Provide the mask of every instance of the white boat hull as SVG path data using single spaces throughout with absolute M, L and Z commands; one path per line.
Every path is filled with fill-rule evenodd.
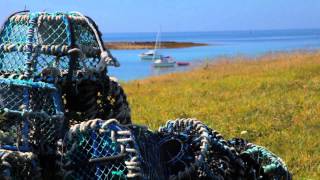
M 156 62 L 152 65 L 155 67 L 174 67 L 176 63 L 177 62 L 172 61 L 174 62 L 157 62 L 159 63 Z
M 174 62 L 173 64 L 154 64 L 154 67 L 159 68 L 170 67 L 174 67 L 175 66 Z
M 162 56 L 158 55 L 152 56 L 140 55 L 141 60 L 151 61 L 155 59 L 158 59 Z

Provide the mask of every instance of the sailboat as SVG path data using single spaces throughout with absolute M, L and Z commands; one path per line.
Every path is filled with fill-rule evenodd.
M 168 56 L 160 56 L 160 58 L 155 60 L 153 64 L 154 67 L 174 67 L 176 63 L 176 62 L 172 57 Z
M 139 55 L 142 61 L 143 60 L 147 60 L 149 61 L 160 58 L 162 56 L 158 53 L 157 49 L 160 49 L 161 44 L 159 40 L 160 36 L 160 30 L 157 34 L 156 39 L 154 50 L 150 50 L 146 52 Z
M 155 55 L 154 53 L 153 59 L 154 63 L 153 61 L 153 66 L 156 67 L 174 67 L 176 63 L 172 57 L 168 56 L 164 56 L 158 53 L 157 49 L 160 49 L 161 45 L 160 36 L 160 32 L 159 30 L 156 41 L 155 50 L 153 50 L 157 53 Z

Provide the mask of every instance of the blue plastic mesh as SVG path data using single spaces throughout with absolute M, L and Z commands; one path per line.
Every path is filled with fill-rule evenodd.
M 74 126 L 70 128 L 65 144 L 66 144 L 63 160 L 64 178 L 71 179 L 127 179 L 131 177 L 139 177 L 141 173 L 138 171 L 141 171 L 139 159 L 140 159 L 133 136 L 130 134 L 124 134 L 124 132 L 131 132 L 116 123 L 109 123 L 105 121 L 97 120 L 92 120 Z M 89 162 L 95 159 L 104 158 L 107 157 L 116 157 L 111 160 L 96 162 Z
M 59 128 L 61 128 L 63 118 L 60 105 L 59 103 L 57 90 L 51 85 L 44 83 L 29 82 L 18 80 L 10 80 L 0 79 L 0 131 L 9 133 L 0 140 L 2 145 L 10 145 L 6 148 L 13 149 L 18 148 L 29 148 L 34 145 L 40 147 L 44 145 L 53 145 L 57 142 Z
M 0 76 L 8 77 L 10 74 L 25 75 L 25 78 L 31 78 L 35 76 L 44 75 L 43 71 L 48 71 L 48 69 L 53 68 L 61 72 L 68 72 L 72 73 L 77 70 L 83 70 L 94 69 L 100 60 L 100 51 L 97 40 L 93 31 L 86 22 L 85 18 L 75 13 L 47 13 L 41 12 L 35 13 L 23 12 L 12 15 L 5 23 L 0 34 Z M 70 51 L 74 48 L 78 48 L 81 52 L 77 54 L 77 53 Z

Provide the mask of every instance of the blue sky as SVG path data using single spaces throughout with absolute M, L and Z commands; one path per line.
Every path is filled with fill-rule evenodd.
M 17 10 L 23 10 L 25 6 L 32 11 L 46 11 L 50 12 L 61 11 L 79 11 L 93 18 L 98 24 L 102 32 L 156 32 L 161 25 L 162 31 L 207 31 L 230 30 L 250 30 L 273 29 L 297 29 L 320 28 L 320 0 L 99 0 L 4 0 L 0 0 L 0 21 L 3 22 L 6 17 L 11 13 Z

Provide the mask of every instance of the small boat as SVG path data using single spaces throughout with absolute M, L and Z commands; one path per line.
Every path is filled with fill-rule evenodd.
M 153 50 L 148 50 L 148 51 L 143 53 L 139 55 L 141 59 L 142 60 L 155 61 L 153 60 L 160 59 L 161 57 L 161 55 L 158 50 L 161 48 L 160 35 L 160 29 L 159 32 L 158 32 L 156 37 L 155 46 Z
M 176 63 L 172 57 L 168 56 L 161 56 L 160 58 L 155 60 L 153 64 L 154 67 L 174 67 Z
M 156 50 L 150 50 L 146 52 L 139 55 L 142 61 L 143 60 L 150 60 L 159 59 L 161 55 L 158 54 Z
M 177 62 L 175 63 L 179 66 L 187 66 L 191 64 L 188 62 Z

